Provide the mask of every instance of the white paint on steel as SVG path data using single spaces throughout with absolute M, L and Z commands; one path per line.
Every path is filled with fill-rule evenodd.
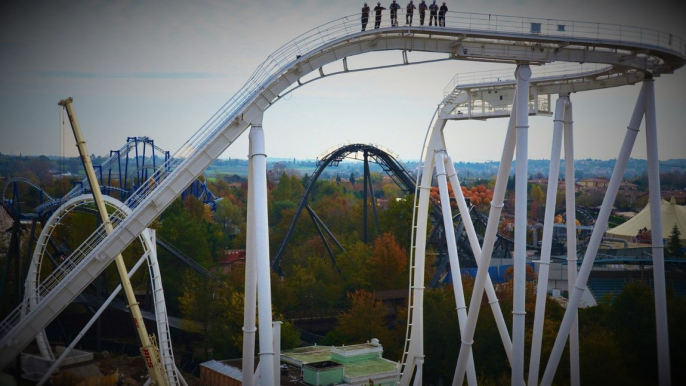
M 251 227 L 254 232 L 254 242 L 248 246 L 254 248 L 253 255 L 256 261 L 257 283 L 258 314 L 260 359 L 260 379 L 262 385 L 273 385 L 275 381 L 273 372 L 275 359 L 274 352 L 272 330 L 271 278 L 269 252 L 268 205 L 267 199 L 266 160 L 264 133 L 260 119 L 252 122 L 250 133 L 250 146 L 249 161 L 252 165 L 251 174 L 248 178 L 253 180 L 252 189 L 248 195 L 248 204 L 254 216 Z
M 242 369 L 254 369 L 255 337 L 256 329 L 257 285 L 257 271 L 255 251 L 256 247 L 255 211 L 253 205 L 247 205 L 246 232 L 246 253 L 245 276 L 244 305 L 243 347 Z M 255 377 L 253 371 L 245 371 L 242 376 L 242 381 L 245 386 L 255 386 Z M 254 191 L 254 182 L 253 178 L 248 178 L 248 190 L 249 194 Z M 253 175 L 253 163 L 249 162 L 248 173 L 249 177 Z
M 655 110 L 654 89 L 654 79 L 649 79 L 644 83 L 647 89 L 645 112 L 646 142 L 647 150 L 649 185 L 649 198 L 651 210 L 651 224 L 653 271 L 656 321 L 658 374 L 660 386 L 667 386 L 671 385 L 668 320 L 667 315 L 667 306 L 665 282 L 663 230 L 662 226 L 661 205 L 658 149 L 657 142 L 657 130 Z
M 59 207 L 48 219 L 44 225 L 38 238 L 36 244 L 28 270 L 27 277 L 24 284 L 25 288 L 25 293 L 24 298 L 28 303 L 30 307 L 33 307 L 41 301 L 37 290 L 40 286 L 41 278 L 41 270 L 47 251 L 49 245 L 49 241 L 56 228 L 66 216 L 80 207 L 92 204 L 93 200 L 92 195 L 80 195 L 69 200 Z M 104 200 L 112 211 L 111 215 L 120 218 L 124 217 L 131 211 L 123 203 L 109 196 L 104 196 Z M 42 358 L 54 360 L 54 356 L 44 331 L 35 336 Z M 67 262 L 57 261 L 58 264 L 56 277 L 61 280 L 70 268 Z
M 566 184 L 566 202 L 567 222 L 566 230 L 567 234 L 568 270 L 568 294 L 572 293 L 574 284 L 577 278 L 577 255 L 576 248 L 577 242 L 576 219 L 575 189 L 574 184 Z M 566 170 L 566 181 L 575 181 L 574 174 L 573 128 L 573 106 L 568 96 L 566 100 L 564 119 L 565 150 Z M 570 351 L 570 382 L 571 386 L 580 386 L 580 378 L 579 345 L 578 312 L 572 323 L 569 339 Z M 571 163 L 571 167 L 567 168 Z
M 453 282 L 453 288 L 460 331 L 464 331 L 467 317 L 467 312 L 463 289 L 462 278 L 460 270 L 456 240 L 451 207 L 451 201 L 448 189 L 447 176 L 445 164 L 445 148 L 435 154 L 435 162 L 436 176 L 438 183 L 442 215 L 449 260 L 450 270 Z M 477 386 L 477 380 L 472 352 L 469 353 L 467 368 L 467 378 L 469 386 Z M 452 385 L 461 385 L 462 380 L 458 383 L 454 380 Z
M 638 132 L 645 108 L 647 93 L 647 82 L 644 82 L 639 95 L 614 169 L 590 240 L 572 292 L 569 297 L 569 302 L 562 321 L 541 382 L 541 386 L 551 386 L 560 358 L 574 321 L 589 276 L 603 235 L 608 223 L 609 216 L 632 150 Z
M 529 86 L 528 82 L 531 76 L 531 71 L 528 64 L 520 64 L 515 72 L 517 79 L 515 120 L 516 118 L 516 163 L 515 186 L 515 229 L 513 295 L 513 317 L 512 338 L 513 342 L 512 385 L 524 385 L 524 344 L 525 312 L 526 262 L 526 235 L 528 227 L 527 218 L 527 201 L 528 163 L 528 138 Z
M 408 386 L 414 374 L 415 384 L 421 385 L 422 364 L 424 359 L 423 340 L 423 308 L 425 259 L 426 245 L 426 232 L 421 232 L 417 229 L 425 229 L 428 217 L 431 182 L 433 173 L 433 165 L 434 155 L 437 150 L 445 148 L 441 132 L 447 121 L 438 118 L 437 112 L 429 126 L 422 153 L 423 166 L 421 175 L 417 176 L 413 222 L 413 230 L 410 263 L 410 273 L 409 277 L 410 291 L 408 302 L 408 325 L 405 346 L 401 362 L 402 368 L 400 376 L 400 385 Z
M 178 385 L 179 381 L 176 369 L 173 352 L 170 329 L 160 269 L 157 257 L 156 238 L 156 233 L 154 229 L 147 228 L 141 235 L 145 242 L 151 284 L 157 329 L 157 338 L 161 361 L 168 383 L 174 385 Z
M 478 240 L 464 196 L 461 190 L 460 185 L 454 165 L 450 157 L 446 155 L 446 167 L 448 171 L 448 177 L 455 193 L 458 207 L 463 220 L 470 244 L 478 267 L 482 264 L 482 250 Z M 512 343 L 506 323 L 503 316 L 491 278 L 487 276 L 485 289 L 489 304 L 493 313 L 505 352 L 509 362 L 512 363 Z
M 464 377 L 467 363 L 467 354 L 472 344 L 484 289 L 487 278 L 499 222 L 502 209 L 504 205 L 504 199 L 506 187 L 515 147 L 515 113 L 510 118 L 498 172 L 485 233 L 481 255 L 478 260 L 482 261 L 478 267 L 469 308 L 467 326 L 461 336 L 462 341 L 456 367 L 455 376 L 459 383 Z M 515 98 L 513 111 L 517 111 L 515 106 L 519 103 Z M 513 349 L 512 360 L 515 355 Z
M 25 282 L 25 297 L 29 298 L 30 304 L 36 304 L 37 298 L 36 289 L 40 286 L 41 269 L 49 243 L 49 240 L 57 227 L 66 216 L 79 208 L 93 204 L 93 197 L 89 194 L 84 194 L 70 199 L 58 208 L 46 222 L 38 238 L 29 268 L 27 278 Z M 145 254 L 142 258 L 147 258 L 151 272 L 151 279 L 153 283 L 153 289 L 155 312 L 161 350 L 162 361 L 167 370 L 174 364 L 173 352 L 169 335 L 168 321 L 164 299 L 161 278 L 156 258 L 150 253 L 156 251 L 156 245 L 147 228 L 139 237 Z M 111 302 L 116 294 L 122 289 L 119 285 L 79 334 L 72 342 L 67 350 L 53 364 L 46 376 L 49 376 L 90 327 L 104 310 Z M 103 199 L 111 216 L 122 219 L 131 213 L 131 209 L 115 198 L 104 195 Z M 44 331 L 35 336 L 42 356 L 47 359 L 55 360 Z M 169 375 L 168 371 L 168 376 L 173 384 L 178 384 L 180 378 L 178 374 Z M 139 263 L 129 272 L 129 277 L 138 269 Z M 57 270 L 64 270 L 69 267 L 60 265 Z M 176 373 L 175 364 L 173 368 Z
M 563 119 L 566 96 L 560 95 L 556 104 L 548 182 L 544 219 L 544 224 L 538 275 L 532 340 L 530 356 L 528 386 L 537 386 L 538 382 L 544 318 L 546 301 L 553 234 L 553 227 L 555 212 L 555 203 L 557 195 L 561 148 L 563 132 Z

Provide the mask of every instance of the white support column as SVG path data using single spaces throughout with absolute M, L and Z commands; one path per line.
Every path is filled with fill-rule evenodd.
M 460 331 L 464 331 L 467 318 L 467 313 L 460 271 L 457 247 L 455 237 L 455 231 L 452 220 L 452 213 L 446 175 L 444 154 L 445 150 L 435 154 L 436 177 L 438 182 L 444 228 L 451 272 L 458 319 Z M 477 386 L 477 381 L 472 352 L 470 352 L 468 361 L 467 374 L 468 385 L 473 386 Z M 462 380 L 453 379 L 453 386 L 461 386 Z
M 455 378 L 459 383 L 464 379 L 468 358 L 468 354 L 471 350 L 478 316 L 485 286 L 488 276 L 488 268 L 490 264 L 502 208 L 510 169 L 515 147 L 515 113 L 510 115 L 508 129 L 502 154 L 492 201 L 483 242 L 483 248 L 479 259 L 481 263 L 478 267 L 468 313 L 467 327 L 461 337 L 462 341 L 455 372 Z M 513 105 L 513 112 L 515 112 L 518 102 L 516 96 Z
M 582 295 L 586 288 L 586 284 L 589 276 L 602 238 L 607 227 L 609 216 L 628 162 L 640 125 L 645 108 L 646 90 L 646 83 L 644 82 L 633 112 L 615 167 L 590 240 L 576 281 L 574 285 L 574 289 L 569 298 L 568 306 L 562 321 L 545 371 L 540 386 L 550 386 L 552 382 L 566 342 L 577 314 L 578 309 Z
M 252 153 L 252 136 L 249 141 L 248 199 L 249 203 L 247 207 L 246 230 L 246 252 L 245 277 L 243 343 L 243 348 L 242 369 L 251 369 L 248 371 L 243 371 L 242 378 L 242 382 L 244 386 L 255 386 L 255 380 L 253 370 L 255 367 L 254 359 L 255 355 L 256 325 L 257 287 L 256 250 L 256 228 L 254 205 L 250 205 L 254 200 L 253 196 L 254 188 Z
M 534 386 L 538 385 L 543 326 L 547 293 L 552 241 L 559 172 L 563 127 L 563 118 L 566 96 L 560 95 L 556 103 L 553 134 L 546 200 L 544 223 L 537 289 L 530 360 L 528 386 Z
M 259 343 L 260 369 L 260 377 L 262 385 L 274 385 L 275 380 L 273 372 L 275 359 L 273 349 L 271 294 L 269 250 L 268 213 L 266 170 L 266 156 L 264 144 L 264 134 L 260 118 L 259 122 L 252 122 L 249 136 L 251 149 L 249 155 L 252 166 L 252 172 L 249 178 L 253 180 L 248 205 L 252 209 L 254 237 L 253 246 L 256 263 L 258 308 L 258 320 L 260 335 Z M 252 369 L 248 368 L 247 373 Z
M 281 344 L 281 327 L 283 323 L 282 321 L 272 321 L 273 339 L 273 347 L 275 360 L 274 361 L 274 379 L 276 380 L 280 379 L 280 366 Z
M 667 308 L 666 301 L 663 234 L 661 210 L 661 192 L 659 174 L 659 164 L 657 140 L 657 133 L 654 94 L 654 79 L 647 76 L 643 83 L 647 89 L 645 119 L 647 150 L 649 186 L 649 197 L 651 212 L 651 225 L 654 287 L 656 322 L 658 373 L 660 386 L 666 386 L 671 385 L 670 363 Z
M 531 76 L 531 71 L 527 63 L 517 66 L 516 77 L 517 81 L 516 96 L 517 103 L 516 110 L 516 160 L 515 193 L 515 229 L 513 297 L 513 331 L 512 336 L 513 342 L 512 385 L 524 385 L 524 343 L 525 309 L 526 263 L 527 204 L 528 158 L 528 124 L 529 80 Z
M 423 306 L 426 239 L 430 192 L 433 169 L 434 154 L 436 150 L 445 148 L 442 136 L 442 131 L 446 121 L 439 118 L 437 110 L 435 120 L 428 131 L 423 152 L 423 167 L 420 181 L 417 186 L 417 192 L 414 223 L 413 267 L 411 267 L 410 288 L 411 296 L 408 314 L 408 328 L 410 329 L 409 342 L 406 346 L 405 360 L 400 381 L 400 386 L 409 386 L 414 372 L 414 385 L 422 385 L 422 368 L 424 355 L 423 346 Z
M 478 267 L 482 264 L 482 249 L 472 222 L 470 213 L 460 186 L 459 180 L 454 166 L 450 157 L 446 155 L 445 163 L 450 183 L 453 189 L 459 210 L 462 217 L 466 232 Z M 512 342 L 510 337 L 508 328 L 504 319 L 493 284 L 489 276 L 487 276 L 485 289 L 489 304 L 493 313 L 496 323 L 509 363 L 512 363 Z
M 573 134 L 573 113 L 571 101 L 567 97 L 564 118 L 566 181 L 570 181 L 571 183 L 566 182 L 566 225 L 567 247 L 568 279 L 568 293 L 572 294 L 574 284 L 577 278 L 577 252 L 576 248 L 577 242 L 575 201 L 575 180 Z M 569 339 L 570 351 L 570 386 L 580 386 L 579 342 L 578 319 L 578 312 L 572 323 Z

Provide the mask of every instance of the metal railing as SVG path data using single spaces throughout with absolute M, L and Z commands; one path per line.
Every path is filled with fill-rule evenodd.
M 580 76 L 609 70 L 613 67 L 605 64 L 585 63 L 581 64 L 577 63 L 559 62 L 561 63 L 553 63 L 540 66 L 531 66 L 532 74 L 531 81 L 541 80 L 539 78 L 566 77 Z M 516 82 L 513 66 L 511 66 L 507 68 L 479 71 L 464 73 L 458 73 L 448 82 L 443 91 L 444 97 L 453 92 L 458 86 L 486 84 L 490 83 L 507 82 L 511 83 Z
M 191 156 L 195 154 L 217 135 L 258 95 L 260 91 L 302 56 L 314 52 L 339 39 L 349 36 L 353 37 L 361 30 L 360 14 L 354 14 L 329 22 L 305 32 L 279 48 L 260 64 L 245 84 L 209 120 L 205 122 L 153 176 L 134 192 L 125 204 L 131 208 L 136 208 L 179 167 Z M 585 39 L 609 44 L 619 43 L 647 48 L 657 48 L 684 57 L 686 52 L 685 40 L 671 34 L 650 29 L 619 25 L 472 13 L 448 12 L 446 16 L 446 28 L 495 35 L 499 34 L 522 37 L 556 37 Z M 102 225 L 69 256 L 70 264 L 78 270 L 83 261 L 100 243 L 108 235 Z M 0 339 L 4 337 L 19 321 L 22 315 L 27 313 L 32 309 L 26 301 L 0 323 Z M 39 299 L 59 285 L 64 283 L 51 276 L 44 281 L 39 290 Z M 380 25 L 384 32 L 395 29 L 400 33 L 403 27 L 391 27 L 389 13 L 385 11 Z M 404 23 L 404 9 L 397 13 L 399 22 Z M 375 15 L 371 12 L 368 27 L 374 27 Z M 419 24 L 419 15 L 417 11 L 414 16 L 414 27 Z M 111 223 L 115 227 L 123 220 L 115 217 Z M 424 28 L 444 28 L 440 27 L 429 27 L 426 19 Z M 72 270 L 68 276 L 78 273 Z

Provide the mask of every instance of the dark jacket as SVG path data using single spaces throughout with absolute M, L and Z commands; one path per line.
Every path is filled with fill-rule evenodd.
M 412 14 L 415 8 L 417 7 L 412 3 L 408 3 L 408 4 L 406 8 L 406 13 L 408 14 Z
M 381 15 L 382 10 L 385 10 L 386 8 L 379 5 L 377 5 L 374 9 L 375 13 L 376 11 L 376 16 L 380 17 Z
M 430 12 L 433 16 L 434 15 L 437 13 L 438 9 L 438 5 L 437 5 L 434 3 L 432 3 L 429 7 Z
M 369 16 L 370 8 L 369 6 L 364 6 L 361 11 L 362 13 L 362 17 L 367 17 Z
M 439 15 L 446 15 L 444 14 L 448 11 L 448 7 L 446 5 L 442 5 L 439 10 Z

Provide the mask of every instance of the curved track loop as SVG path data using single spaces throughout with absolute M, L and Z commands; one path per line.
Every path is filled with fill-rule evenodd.
M 359 32 L 359 14 L 342 18 L 308 31 L 280 48 L 259 66 L 244 86 L 213 116 L 145 183 L 126 202 L 133 209 L 132 214 L 123 220 L 113 219 L 114 231 L 108 235 L 101 226 L 68 259 L 74 267 L 61 282 L 50 276 L 38 289 L 40 303 L 33 306 L 26 301 L 0 323 L 0 369 L 4 367 L 60 312 L 131 242 L 199 175 L 254 122 L 260 124 L 263 112 L 303 76 L 332 62 L 367 52 L 392 50 L 407 51 L 413 50 L 447 54 L 451 59 L 540 64 L 557 61 L 599 63 L 651 72 L 655 75 L 672 72 L 683 65 L 686 48 L 682 39 L 668 34 L 638 28 L 594 23 L 566 22 L 562 32 L 555 32 L 559 21 L 550 20 L 449 12 L 447 16 L 447 27 L 395 27 Z
M 325 155 L 318 157 L 317 167 L 311 176 L 296 210 L 295 215 L 287 232 L 283 239 L 277 252 L 271 263 L 272 269 L 281 275 L 283 275 L 280 265 L 283 255 L 302 211 L 308 206 L 309 197 L 319 177 L 326 167 L 332 164 L 337 165 L 338 163 L 352 154 L 361 153 L 366 153 L 393 179 L 404 192 L 413 192 L 415 189 L 414 181 L 409 173 L 405 168 L 393 155 L 382 149 L 372 144 L 349 144 L 335 149 L 328 152 Z
M 2 201 L 7 202 L 11 201 L 7 196 L 7 192 L 10 186 L 17 183 L 22 183 L 30 186 L 39 192 L 43 198 L 49 202 L 55 199 L 52 197 L 40 187 L 40 186 L 29 179 L 24 177 L 14 177 L 7 180 L 3 186 L 2 193 Z
M 60 206 L 57 210 L 47 221 L 44 225 L 38 238 L 36 244 L 28 270 L 27 277 L 25 281 L 25 301 L 28 301 L 30 306 L 34 306 L 40 302 L 40 298 L 36 290 L 39 288 L 41 280 L 41 270 L 46 254 L 50 254 L 47 250 L 50 245 L 50 240 L 53 233 L 59 225 L 64 217 L 81 207 L 93 203 L 93 199 L 91 195 L 83 195 L 71 199 Z M 122 219 L 130 211 L 119 201 L 108 196 L 103 196 L 105 202 L 108 207 L 114 209 L 111 215 Z M 50 347 L 43 330 L 36 338 L 41 355 L 47 359 L 54 359 L 54 355 Z M 64 262 L 57 261 L 59 265 L 55 271 L 57 274 L 66 272 L 68 262 Z
M 150 252 L 155 250 L 155 242 L 151 236 L 151 232 L 147 229 L 138 237 L 142 245 L 145 256 L 148 261 L 151 281 L 153 282 L 153 291 L 155 312 L 161 356 L 168 380 L 175 384 L 179 383 L 174 361 L 165 302 L 158 262 L 155 253 Z M 41 268 L 49 246 L 51 237 L 63 218 L 82 207 L 93 205 L 93 195 L 85 194 L 73 198 L 62 204 L 46 222 L 37 240 L 25 283 L 25 300 L 33 307 L 41 301 L 37 290 L 41 284 Z M 121 219 L 130 215 L 131 211 L 124 203 L 107 195 L 102 195 L 111 217 Z M 43 329 L 36 337 L 38 347 L 42 357 L 51 361 L 56 359 Z M 68 267 L 69 261 L 58 262 L 59 266 L 55 269 L 56 277 L 66 273 L 72 267 Z

